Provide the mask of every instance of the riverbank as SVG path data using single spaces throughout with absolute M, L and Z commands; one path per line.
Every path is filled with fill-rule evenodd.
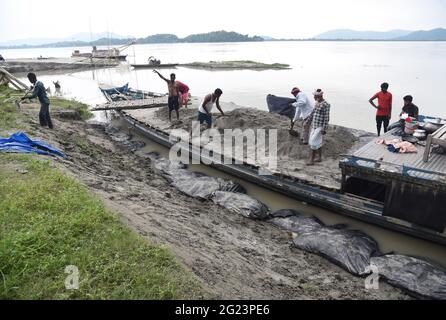
M 167 248 L 161 245 L 151 245 L 122 222 L 120 216 L 111 208 L 106 208 L 102 200 L 78 180 L 74 168 L 68 170 L 62 163 L 73 161 L 69 155 L 66 160 L 34 155 L 0 153 L 0 269 L 2 280 L 0 299 L 201 299 L 205 294 L 198 281 L 177 262 Z M 6 136 L 21 129 L 31 136 L 53 143 L 49 136 L 60 134 L 61 122 L 83 122 L 88 115 L 85 104 L 59 99 L 53 100 L 52 112 L 57 132 L 42 128 L 36 122 L 38 109 L 35 103 L 22 104 L 23 109 L 20 113 L 13 105 L 0 103 L 0 136 Z M 79 289 L 67 289 L 65 285 L 67 277 L 73 273 L 78 270 Z M 73 136 L 78 148 L 88 148 L 80 136 Z M 2 96 L 15 93 L 10 90 L 0 90 Z M 89 156 L 93 159 L 96 154 L 92 152 Z M 67 137 L 60 135 L 61 142 Z M 63 145 L 57 146 L 65 151 Z
M 9 59 L 6 61 L 0 63 L 0 67 L 2 67 L 12 74 L 21 75 L 28 72 L 51 73 L 60 73 L 64 74 L 69 71 L 83 71 L 98 68 L 116 67 L 119 63 L 115 61 L 106 59 L 95 59 L 92 61 L 87 58 L 78 58 L 72 57 L 70 58 L 61 58 L 29 59 Z
M 151 163 L 140 147 L 145 144 L 136 136 L 132 138 L 125 133 L 100 124 L 65 118 L 54 117 L 55 130 L 41 128 L 37 122 L 38 105 L 27 103 L 16 122 L 17 126 L 24 128 L 35 138 L 44 140 L 59 148 L 67 154 L 67 159 L 51 159 L 54 166 L 80 183 L 103 202 L 106 208 L 118 214 L 120 221 L 144 238 L 151 245 L 165 245 L 186 269 L 197 279 L 208 297 L 227 299 L 407 299 L 406 295 L 382 282 L 378 291 L 364 289 L 364 278 L 356 278 L 323 258 L 289 247 L 291 237 L 289 233 L 268 223 L 249 220 L 209 202 L 204 202 L 190 198 L 178 191 L 152 170 Z M 2 129 L 1 136 L 13 132 L 15 127 L 6 130 Z

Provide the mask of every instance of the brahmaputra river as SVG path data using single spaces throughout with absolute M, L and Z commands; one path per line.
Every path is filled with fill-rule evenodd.
M 420 107 L 421 113 L 446 118 L 446 107 L 443 96 L 446 83 L 446 42 L 284 42 L 172 44 L 135 45 L 125 50 L 128 62 L 116 68 L 73 73 L 69 75 L 44 75 L 40 77 L 46 86 L 52 86 L 52 81 L 59 80 L 66 95 L 93 105 L 104 101 L 98 89 L 99 82 L 120 86 L 129 82 L 131 87 L 159 92 L 166 92 L 166 85 L 149 69 L 136 71 L 129 67 L 128 63 L 146 63 L 149 56 L 154 56 L 164 63 L 184 63 L 197 61 L 252 60 L 267 63 L 288 63 L 292 70 L 242 71 L 206 71 L 179 67 L 175 69 L 164 69 L 160 71 L 167 76 L 172 72 L 177 73 L 177 79 L 189 85 L 193 96 L 203 96 L 219 86 L 224 92 L 222 100 L 244 106 L 267 110 L 266 95 L 270 93 L 281 96 L 290 96 L 291 87 L 297 86 L 310 95 L 315 88 L 324 89 L 326 100 L 332 104 L 331 115 L 331 123 L 375 132 L 374 109 L 368 104 L 368 99 L 378 91 L 381 82 L 389 82 L 394 98 L 393 119 L 396 120 L 403 104 L 402 97 L 408 94 L 414 95 L 414 103 Z M 76 49 L 86 52 L 91 51 L 89 47 L 82 48 L 53 48 L 1 50 L 1 54 L 6 58 L 59 57 L 68 57 Z

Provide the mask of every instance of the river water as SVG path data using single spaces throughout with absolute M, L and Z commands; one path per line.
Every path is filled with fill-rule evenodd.
M 331 104 L 331 123 L 364 130 L 375 131 L 374 110 L 368 103 L 368 99 L 379 90 L 379 85 L 385 81 L 390 83 L 390 90 L 394 96 L 394 105 L 393 116 L 396 120 L 402 106 L 402 97 L 410 93 L 423 114 L 446 117 L 446 108 L 442 102 L 441 93 L 446 82 L 446 42 L 280 42 L 196 44 L 159 44 L 135 45 L 125 50 L 129 63 L 146 63 L 149 56 L 154 56 L 164 63 L 184 63 L 197 61 L 252 60 L 267 63 L 288 63 L 292 70 L 242 71 L 210 71 L 190 69 L 181 67 L 161 70 L 167 76 L 172 72 L 177 73 L 177 78 L 190 86 L 192 96 L 202 96 L 219 87 L 224 91 L 222 100 L 244 106 L 267 110 L 265 98 L 268 93 L 283 96 L 290 96 L 290 89 L 296 85 L 309 94 L 316 88 L 322 88 L 326 94 L 326 98 Z M 120 86 L 128 82 L 132 87 L 159 92 L 166 92 L 166 85 L 150 70 L 132 70 L 127 62 L 117 68 L 78 72 L 68 75 L 44 75 L 39 78 L 49 87 L 53 81 L 59 80 L 67 97 L 71 97 L 93 105 L 104 101 L 98 89 L 99 82 Z M 80 49 L 85 52 L 91 49 L 86 48 L 49 48 L 2 50 L 1 54 L 7 59 L 17 58 L 54 57 L 69 57 L 74 49 Z

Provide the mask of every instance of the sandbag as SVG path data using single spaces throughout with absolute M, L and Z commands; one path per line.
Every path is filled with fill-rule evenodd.
M 306 216 L 295 210 L 290 209 L 280 210 L 272 214 L 272 219 L 267 221 L 279 227 L 291 232 L 296 233 L 299 235 L 304 233 L 311 232 L 322 227 L 323 223 L 319 219 L 315 217 L 310 217 Z
M 388 254 L 380 257 L 373 257 L 370 262 L 377 267 L 379 276 L 383 278 L 390 284 L 400 288 L 415 296 L 419 297 L 446 300 L 446 270 L 443 268 L 425 260 L 409 256 Z
M 181 175 L 185 176 L 190 171 L 186 170 L 187 166 L 180 162 L 172 162 L 168 159 L 161 157 L 159 153 L 155 152 L 152 152 L 147 154 L 151 160 L 154 171 L 162 176 L 166 179 L 171 182 L 173 181 L 173 177 Z
M 172 185 L 182 192 L 189 196 L 199 199 L 204 200 L 210 199 L 210 198 L 214 192 L 219 191 L 238 192 L 242 193 L 246 192 L 244 188 L 239 184 L 225 179 L 211 177 L 204 174 L 195 172 L 191 172 L 190 176 L 184 175 L 175 176 L 171 177 L 173 181 L 172 180 Z
M 361 276 L 370 273 L 365 270 L 370 264 L 370 258 L 379 252 L 379 248 L 377 242 L 367 235 L 360 231 L 329 227 L 322 227 L 300 235 L 293 240 L 293 244 L 298 248 L 307 251 L 320 255 L 326 258 L 355 275 Z
M 245 194 L 240 193 L 236 193 L 224 191 L 218 191 L 213 194 L 212 199 L 213 202 L 233 212 L 244 216 L 249 218 L 262 220 L 269 218 L 269 209 L 266 205 L 255 199 Z
M 131 136 L 125 133 L 109 124 L 109 125 L 106 126 L 104 130 L 107 135 L 115 142 L 119 143 L 130 149 L 131 151 L 135 151 L 141 149 L 146 146 L 145 142 L 141 141 L 135 141 L 131 140 Z
M 297 101 L 295 99 L 284 97 L 278 97 L 274 95 L 269 94 L 266 99 L 269 112 L 277 114 L 286 116 L 290 118 L 294 118 L 296 110 L 296 108 L 291 104 Z
M 210 198 L 215 191 L 223 191 L 245 193 L 246 191 L 241 185 L 230 180 L 212 177 L 205 174 L 188 170 L 185 164 L 178 162 L 172 162 L 165 158 L 161 157 L 158 153 L 153 152 L 148 154 L 149 157 L 152 161 L 152 165 L 155 171 L 169 181 L 176 188 L 181 192 L 191 197 L 203 200 L 211 199 Z

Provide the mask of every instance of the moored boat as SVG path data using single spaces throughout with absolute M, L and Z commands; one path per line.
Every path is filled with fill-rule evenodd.
M 170 64 L 131 64 L 132 67 L 136 69 L 149 69 L 166 68 L 174 68 L 180 64 L 174 63 Z
M 433 153 L 429 162 L 423 162 L 425 147 L 417 144 L 418 152 L 414 154 L 399 154 L 390 152 L 374 139 L 357 151 L 344 156 L 339 164 L 342 172 L 342 185 L 337 189 L 327 188 L 321 185 L 315 185 L 284 174 L 258 174 L 262 168 L 246 163 L 238 164 L 236 159 L 217 163 L 213 160 L 219 157 L 214 152 L 211 159 L 203 159 L 203 153 L 191 144 L 180 147 L 192 157 L 201 157 L 204 164 L 257 185 L 292 198 L 357 220 L 446 246 L 446 217 L 443 212 L 446 205 L 446 155 Z M 168 133 L 139 120 L 122 110 L 117 113 L 133 128 L 147 138 L 170 149 L 175 143 Z M 392 129 L 382 139 L 392 139 L 399 129 Z M 446 130 L 446 124 L 438 130 Z

